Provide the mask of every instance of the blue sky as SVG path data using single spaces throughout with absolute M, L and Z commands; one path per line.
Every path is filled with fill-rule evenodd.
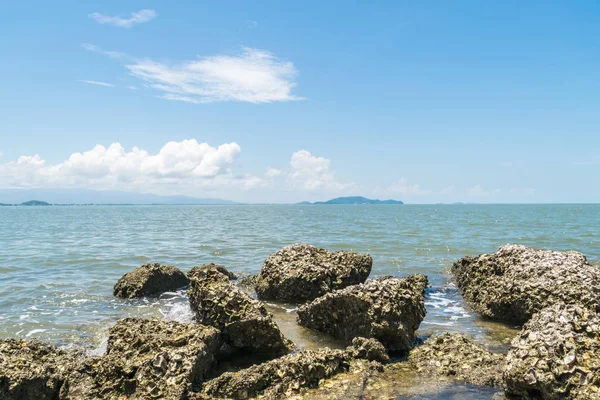
M 400 199 L 410 203 L 465 202 L 598 202 L 600 198 L 600 3 L 595 1 L 479 1 L 299 2 L 259 1 L 182 2 L 148 1 L 44 2 L 7 2 L 0 15 L 0 188 L 73 187 L 127 190 L 262 202 L 318 200 L 344 195 Z

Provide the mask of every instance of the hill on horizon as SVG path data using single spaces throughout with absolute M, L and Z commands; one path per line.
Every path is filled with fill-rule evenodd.
M 86 189 L 0 189 L 0 203 L 9 204 L 20 204 L 35 199 L 52 204 L 131 204 L 148 205 L 152 204 L 189 205 L 229 205 L 240 204 L 235 202 L 227 200 L 211 198 L 198 198 L 180 195 L 165 196 L 148 193 L 144 193 L 120 191 L 109 191 Z
M 347 197 L 340 197 L 332 199 L 327 201 L 321 202 L 302 202 L 297 204 L 327 205 L 330 204 L 387 204 L 400 205 L 404 204 L 402 201 L 389 199 L 389 200 L 368 199 L 368 198 L 360 196 L 351 196 Z

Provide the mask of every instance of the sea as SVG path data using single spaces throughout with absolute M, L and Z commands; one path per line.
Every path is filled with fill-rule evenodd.
M 493 252 L 500 246 L 509 243 L 558 250 L 576 250 L 585 254 L 592 263 L 600 266 L 600 205 L 479 205 L 457 204 L 453 205 L 242 205 L 62 206 L 0 207 L 0 338 L 37 338 L 63 347 L 83 347 L 91 354 L 99 355 L 105 351 L 109 327 L 123 317 L 155 317 L 186 322 L 193 321 L 185 290 L 166 293 L 157 299 L 121 300 L 113 298 L 113 286 L 122 275 L 145 263 L 166 263 L 186 271 L 194 266 L 214 262 L 242 275 L 257 273 L 268 256 L 285 245 L 302 242 L 329 249 L 370 253 L 374 259 L 371 276 L 426 274 L 430 283 L 426 298 L 427 314 L 419 329 L 419 336 L 424 339 L 434 333 L 461 332 L 493 351 L 506 352 L 517 327 L 483 320 L 472 313 L 462 300 L 450 273 L 451 264 L 464 256 Z M 282 331 L 301 348 L 343 347 L 337 340 L 297 326 L 295 322 L 296 305 L 268 303 Z M 492 398 L 489 390 L 457 386 L 455 390 L 445 387 L 430 398 Z

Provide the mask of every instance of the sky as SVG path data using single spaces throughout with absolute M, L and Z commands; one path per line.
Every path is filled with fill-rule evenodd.
M 314 201 L 349 195 L 402 200 L 408 203 L 466 202 L 495 203 L 600 202 L 600 1 L 290 1 L 105 1 L 5 2 L 0 17 L 0 188 L 85 188 L 224 198 L 244 202 L 279 202 Z

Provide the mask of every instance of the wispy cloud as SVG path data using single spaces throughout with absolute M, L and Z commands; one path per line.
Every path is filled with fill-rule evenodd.
M 158 97 L 170 100 L 184 101 L 195 103 L 203 103 L 225 101 L 238 101 L 254 103 L 265 103 L 281 101 L 301 100 L 301 98 L 290 93 L 296 85 L 294 78 L 298 75 L 293 63 L 280 60 L 267 51 L 249 48 L 243 48 L 242 54 L 236 56 L 224 55 L 201 57 L 196 60 L 169 65 L 148 59 L 138 60 L 125 66 L 132 75 L 145 81 L 148 86 L 164 93 Z
M 588 160 L 584 161 L 579 161 L 572 163 L 575 165 L 600 165 L 600 156 L 593 159 Z
M 108 51 L 103 49 L 98 46 L 92 44 L 84 43 L 80 45 L 82 46 L 81 47 L 89 51 L 90 51 L 102 54 L 115 59 L 129 58 L 130 57 L 126 54 L 121 52 L 112 51 Z
M 108 83 L 99 81 L 89 80 L 79 80 L 79 82 L 81 82 L 94 85 L 109 87 L 114 87 L 115 85 Z
M 129 18 L 125 18 L 118 16 L 109 16 L 96 12 L 89 14 L 90 18 L 101 24 L 107 24 L 129 29 L 133 26 L 137 24 L 145 23 L 154 19 L 157 15 L 156 11 L 151 9 L 144 9 L 139 11 L 131 13 Z
M 421 188 L 420 184 L 414 184 L 409 182 L 406 178 L 403 177 L 386 189 L 387 192 L 400 194 L 404 196 L 421 196 L 425 195 L 429 193 L 429 191 Z

